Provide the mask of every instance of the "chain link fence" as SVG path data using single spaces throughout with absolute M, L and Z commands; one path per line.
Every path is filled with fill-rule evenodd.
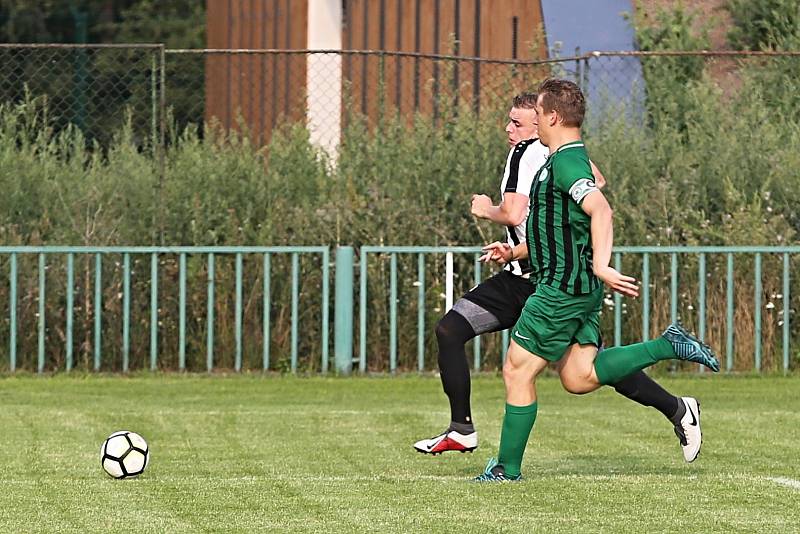
M 81 130 L 88 141 L 106 145 L 128 121 L 137 142 L 142 145 L 160 142 L 161 118 L 165 101 L 163 91 L 163 45 L 15 45 L 1 44 L 0 49 L 0 104 L 16 103 L 36 98 L 45 99 L 50 125 L 59 130 L 71 124 Z
M 537 61 L 492 60 L 441 55 L 372 51 L 251 50 L 165 50 L 163 45 L 18 45 L 0 44 L 0 105 L 23 101 L 27 98 L 45 98 L 53 127 L 60 129 L 72 124 L 83 132 L 88 141 L 106 145 L 128 121 L 138 145 L 159 145 L 171 127 L 178 132 L 191 125 L 202 132 L 207 123 L 245 131 L 257 145 L 267 144 L 273 131 L 285 124 L 306 124 L 314 141 L 329 149 L 335 147 L 347 122 L 362 117 L 372 124 L 394 117 L 442 119 L 453 113 L 471 112 L 494 118 L 505 112 L 511 96 L 523 90 L 532 90 L 543 77 L 555 75 L 574 79 L 588 94 L 590 117 L 598 118 L 621 111 L 640 119 L 649 102 L 665 96 L 659 92 L 675 90 L 673 84 L 710 76 L 724 92 L 740 87 L 743 69 L 756 68 L 777 83 L 800 69 L 800 53 L 726 52 L 601 52 Z

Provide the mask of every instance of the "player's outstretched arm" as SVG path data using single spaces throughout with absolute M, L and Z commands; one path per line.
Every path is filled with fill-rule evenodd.
M 613 224 L 612 220 L 613 212 L 604 195 L 599 191 L 595 191 L 586 195 L 581 204 L 582 209 L 591 217 L 591 233 L 593 253 L 593 271 L 597 277 L 613 290 L 627 296 L 638 297 L 638 287 L 634 278 L 622 274 L 609 266 L 613 244 Z
M 506 226 L 515 226 L 521 224 L 525 219 L 529 202 L 529 196 L 520 193 L 506 192 L 502 202 L 496 206 L 492 204 L 491 198 L 486 195 L 480 195 L 476 194 L 472 196 L 471 205 L 471 212 L 473 216 L 484 219 Z

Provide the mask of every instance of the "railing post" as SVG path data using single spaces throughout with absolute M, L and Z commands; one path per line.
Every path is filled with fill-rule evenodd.
M 353 319 L 354 267 L 354 249 L 350 245 L 336 248 L 335 267 L 335 309 L 334 313 L 335 341 L 335 367 L 338 374 L 351 375 L 353 360 Z

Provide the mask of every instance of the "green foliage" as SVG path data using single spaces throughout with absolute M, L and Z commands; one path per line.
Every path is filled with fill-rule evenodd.
M 800 42 L 800 4 L 795 0 L 728 0 L 725 7 L 731 17 L 733 24 L 728 33 L 728 40 L 733 49 L 762 50 L 790 50 L 797 47 Z
M 41 0 L 34 2 L 27 0 L 0 0 L 0 42 L 41 43 L 72 43 L 81 41 L 80 20 L 85 19 L 86 42 L 97 43 L 163 43 L 172 48 L 203 48 L 205 40 L 205 2 L 193 0 L 174 0 L 157 2 L 153 0 Z
M 792 171 L 800 162 L 800 125 L 796 118 L 773 113 L 751 102 L 762 102 L 757 85 L 746 85 L 736 97 L 726 95 L 708 79 L 683 90 L 686 124 L 682 127 L 677 123 L 664 122 L 647 129 L 633 130 L 621 119 L 607 118 L 603 127 L 591 132 L 589 144 L 593 156 L 612 178 L 608 195 L 616 200 L 615 211 L 617 229 L 616 242 L 628 244 L 696 244 L 700 245 L 789 244 L 800 230 L 800 224 L 795 207 L 800 189 L 800 177 Z M 732 132 L 723 136 L 719 132 Z
M 646 84 L 646 106 L 651 119 L 655 124 L 665 121 L 675 122 L 681 127 L 685 126 L 686 120 L 684 116 L 686 104 L 683 98 L 683 89 L 701 78 L 705 60 L 701 57 L 681 56 L 641 57 L 644 80 Z M 687 9 L 680 3 L 671 10 L 659 9 L 653 22 L 641 15 L 634 20 L 636 38 L 639 49 L 647 52 L 670 51 L 692 51 L 708 49 L 709 41 L 706 28 L 695 29 L 694 12 Z M 640 9 L 637 13 L 645 12 Z
M 113 41 L 119 43 L 164 43 L 167 48 L 203 48 L 205 44 L 205 3 L 194 0 L 172 0 L 168 1 L 148 0 L 128 0 L 118 7 L 120 12 L 116 20 L 103 26 L 113 37 Z
M 729 42 L 734 48 L 770 51 L 796 51 L 800 46 L 800 3 L 793 0 L 761 0 L 756 2 L 741 0 L 729 0 L 725 7 L 732 17 L 733 25 L 728 34 Z M 788 114 L 800 114 L 800 63 L 793 58 L 771 58 L 762 63 L 756 78 L 760 83 L 761 93 L 766 102 Z

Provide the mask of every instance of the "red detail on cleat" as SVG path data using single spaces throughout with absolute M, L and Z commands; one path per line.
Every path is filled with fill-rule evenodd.
M 471 450 L 474 448 L 469 448 L 454 440 L 448 437 L 446 437 L 430 450 L 431 453 L 438 453 L 446 451 L 464 451 Z

